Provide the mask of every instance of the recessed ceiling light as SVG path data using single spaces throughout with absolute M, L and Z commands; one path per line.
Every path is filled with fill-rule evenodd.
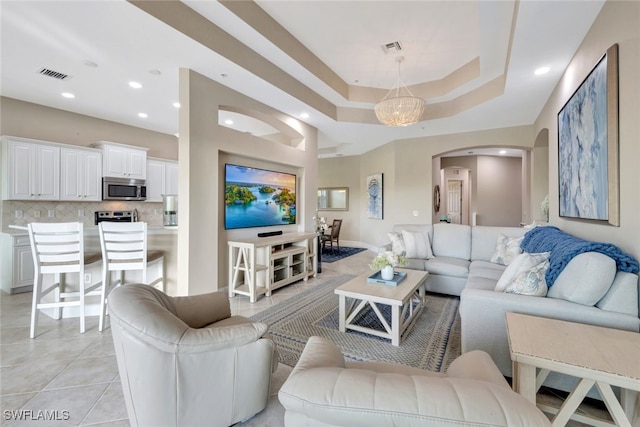
M 542 75 L 548 73 L 550 70 L 550 68 L 545 66 L 546 67 L 541 67 L 535 70 L 534 73 L 536 75 Z
M 67 92 L 63 92 L 61 95 L 66 98 L 72 99 L 76 97 L 75 96 L 73 93 Z
M 149 70 L 149 72 L 150 74 L 158 76 L 162 74 L 160 70 L 156 69 L 153 69 Z
M 176 108 L 180 108 L 181 106 L 179 102 L 174 102 L 172 105 Z
M 149 116 L 145 113 L 141 113 L 143 112 L 139 113 L 138 112 L 138 117 L 142 118 L 146 118 Z
M 94 62 L 89 60 L 82 61 L 84 65 L 93 68 L 97 68 L 98 66 L 98 64 Z
M 132 82 L 129 82 L 129 86 L 135 89 L 139 89 L 143 87 L 142 86 L 140 83 L 134 81 L 130 81 Z
M 305 119 L 309 118 L 309 114 L 306 112 L 304 112 L 300 114 L 300 117 L 304 119 Z
M 499 154 L 504 155 L 507 153 L 507 150 L 501 150 L 500 149 Z
M 223 122 L 228 125 L 232 125 L 234 123 L 233 120 L 229 119 L 227 119 Z

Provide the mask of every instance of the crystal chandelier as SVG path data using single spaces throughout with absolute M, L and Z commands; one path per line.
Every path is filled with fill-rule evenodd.
M 374 110 L 378 119 L 382 124 L 395 127 L 400 126 L 407 126 L 415 123 L 419 121 L 425 109 L 425 101 L 421 98 L 415 97 L 403 83 L 400 76 L 400 65 L 404 58 L 403 56 L 397 56 L 396 61 L 398 64 L 398 71 L 396 83 L 382 100 L 376 104 Z

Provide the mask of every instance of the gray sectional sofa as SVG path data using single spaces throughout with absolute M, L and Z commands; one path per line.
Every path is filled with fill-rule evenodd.
M 407 224 L 395 225 L 389 237 L 399 237 L 405 231 L 414 237 L 421 233 L 427 238 L 431 248 L 428 258 L 424 257 L 424 249 L 418 250 L 420 257 L 409 258 L 408 268 L 425 270 L 430 272 L 426 285 L 427 291 L 460 296 L 460 313 L 462 329 L 462 351 L 483 350 L 490 354 L 502 373 L 510 378 L 512 371 L 504 314 L 509 311 L 640 332 L 638 275 L 615 270 L 617 264 L 610 258 L 597 252 L 586 252 L 572 258 L 558 277 L 546 296 L 535 296 L 495 291 L 496 285 L 507 267 L 491 260 L 495 257 L 498 238 L 515 238 L 523 236 L 528 230 L 524 228 L 475 226 L 441 223 L 437 224 Z M 551 376 L 545 385 L 567 390 L 567 379 Z M 379 250 L 392 250 L 391 242 Z M 408 255 L 417 255 L 414 247 Z

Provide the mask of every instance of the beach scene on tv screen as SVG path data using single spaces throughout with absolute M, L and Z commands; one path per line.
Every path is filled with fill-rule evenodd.
M 292 174 L 247 167 L 237 165 L 225 164 L 225 228 L 228 229 L 296 224 L 296 176 Z

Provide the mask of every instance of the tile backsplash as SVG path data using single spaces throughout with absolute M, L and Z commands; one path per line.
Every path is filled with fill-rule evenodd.
M 78 221 L 83 223 L 85 227 L 95 226 L 94 217 L 95 211 L 138 210 L 139 220 L 147 222 L 150 226 L 161 226 L 163 222 L 162 202 L 123 202 L 119 201 L 91 202 L 43 201 L 13 201 L 3 200 L 2 204 L 1 229 L 7 229 L 9 225 L 16 225 L 25 226 L 31 222 L 73 222 Z

